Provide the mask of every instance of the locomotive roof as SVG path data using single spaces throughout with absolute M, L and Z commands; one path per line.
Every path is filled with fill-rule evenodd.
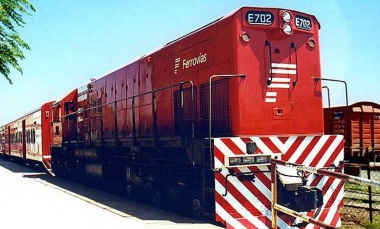
M 299 13 L 306 14 L 314 18 L 318 23 L 318 28 L 320 29 L 321 27 L 319 22 L 314 15 L 313 15 L 299 11 L 284 8 L 266 7 L 265 7 L 244 6 L 232 11 L 221 17 L 197 29 L 178 38 L 173 40 L 158 48 L 154 49 L 146 54 L 143 55 L 134 59 L 133 59 L 127 63 L 101 75 L 98 77 L 92 78 L 91 82 L 95 81 L 103 77 L 120 69 L 129 65 L 130 64 L 149 56 L 149 55 L 153 54 L 158 51 L 179 41 L 189 36 L 210 26 L 216 23 L 232 16 L 239 11 L 245 8 L 267 9 L 281 9 Z M 78 89 L 84 86 L 85 85 L 81 85 Z
M 174 43 L 193 34 L 206 28 L 226 18 L 228 18 L 232 16 L 236 13 L 244 8 L 250 8 L 267 9 L 281 9 L 304 14 L 307 14 L 313 17 L 318 23 L 319 30 L 321 28 L 320 25 L 320 24 L 314 15 L 310 15 L 310 14 L 294 10 L 286 9 L 282 8 L 266 7 L 251 7 L 245 6 L 237 9 L 207 24 L 187 34 L 174 40 L 169 42 L 165 45 L 163 46 L 165 47 Z

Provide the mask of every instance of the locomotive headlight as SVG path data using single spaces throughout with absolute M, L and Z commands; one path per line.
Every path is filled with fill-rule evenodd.
M 282 17 L 283 21 L 289 23 L 291 20 L 291 15 L 289 11 L 283 11 L 282 13 Z
M 247 157 L 243 157 L 243 164 L 251 164 L 255 163 L 255 157 L 251 157 L 249 156 Z
M 229 158 L 229 165 L 233 166 L 240 165 L 242 164 L 243 158 L 241 157 L 233 157 Z
M 292 28 L 289 24 L 285 23 L 282 27 L 283 32 L 287 35 L 291 35 L 292 33 Z
M 269 165 L 271 162 L 271 158 L 275 158 L 277 159 L 281 158 L 281 154 L 279 153 L 275 153 L 273 154 L 260 154 L 248 155 L 244 154 L 244 155 L 225 156 L 225 166 L 228 167 L 241 167 L 254 166 L 258 166 Z
M 270 163 L 271 157 L 269 156 L 258 156 L 254 159 L 256 159 L 255 162 L 257 163 L 261 163 L 259 164 L 264 163 Z

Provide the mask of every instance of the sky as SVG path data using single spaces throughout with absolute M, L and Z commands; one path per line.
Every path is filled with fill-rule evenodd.
M 37 108 L 47 101 L 57 100 L 74 89 L 86 84 L 90 78 L 98 78 L 159 48 L 167 43 L 244 6 L 270 7 L 291 9 L 315 15 L 320 23 L 320 44 L 322 77 L 347 81 L 349 103 L 364 101 L 380 102 L 378 65 L 380 64 L 380 31 L 378 24 L 380 20 L 380 0 L 259 0 L 195 0 L 189 1 L 167 0 L 90 0 L 29 0 L 37 10 L 30 16 L 24 16 L 25 26 L 17 30 L 32 49 L 24 51 L 25 59 L 19 62 L 23 70 L 23 75 L 14 70 L 11 74 L 13 85 L 0 75 L 0 126 Z M 346 103 L 344 85 L 340 83 L 323 81 L 323 86 L 329 86 L 331 105 L 341 105 Z M 327 90 L 323 90 L 324 104 L 327 107 Z

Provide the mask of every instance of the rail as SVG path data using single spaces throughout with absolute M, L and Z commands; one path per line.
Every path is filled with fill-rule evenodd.
M 272 204 L 272 228 L 277 228 L 277 210 L 292 216 L 297 217 L 306 222 L 325 228 L 336 228 L 332 226 L 308 216 L 303 215 L 300 213 L 293 210 L 277 204 L 277 165 L 281 165 L 286 167 L 295 169 L 315 174 L 327 176 L 343 180 L 345 182 L 351 183 L 364 184 L 370 186 L 375 186 L 380 187 L 380 182 L 358 177 L 340 173 L 330 171 L 325 168 L 318 169 L 313 167 L 301 165 L 295 163 L 291 163 L 284 161 L 276 159 L 271 159 L 271 172 Z

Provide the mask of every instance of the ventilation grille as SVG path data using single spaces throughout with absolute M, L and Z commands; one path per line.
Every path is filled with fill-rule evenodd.
M 212 136 L 224 134 L 231 134 L 230 106 L 229 108 L 229 79 L 221 79 L 223 80 L 213 81 L 212 84 L 212 103 L 211 107 L 212 111 Z M 209 120 L 209 83 L 205 83 L 200 85 L 200 129 L 202 133 L 208 134 Z

